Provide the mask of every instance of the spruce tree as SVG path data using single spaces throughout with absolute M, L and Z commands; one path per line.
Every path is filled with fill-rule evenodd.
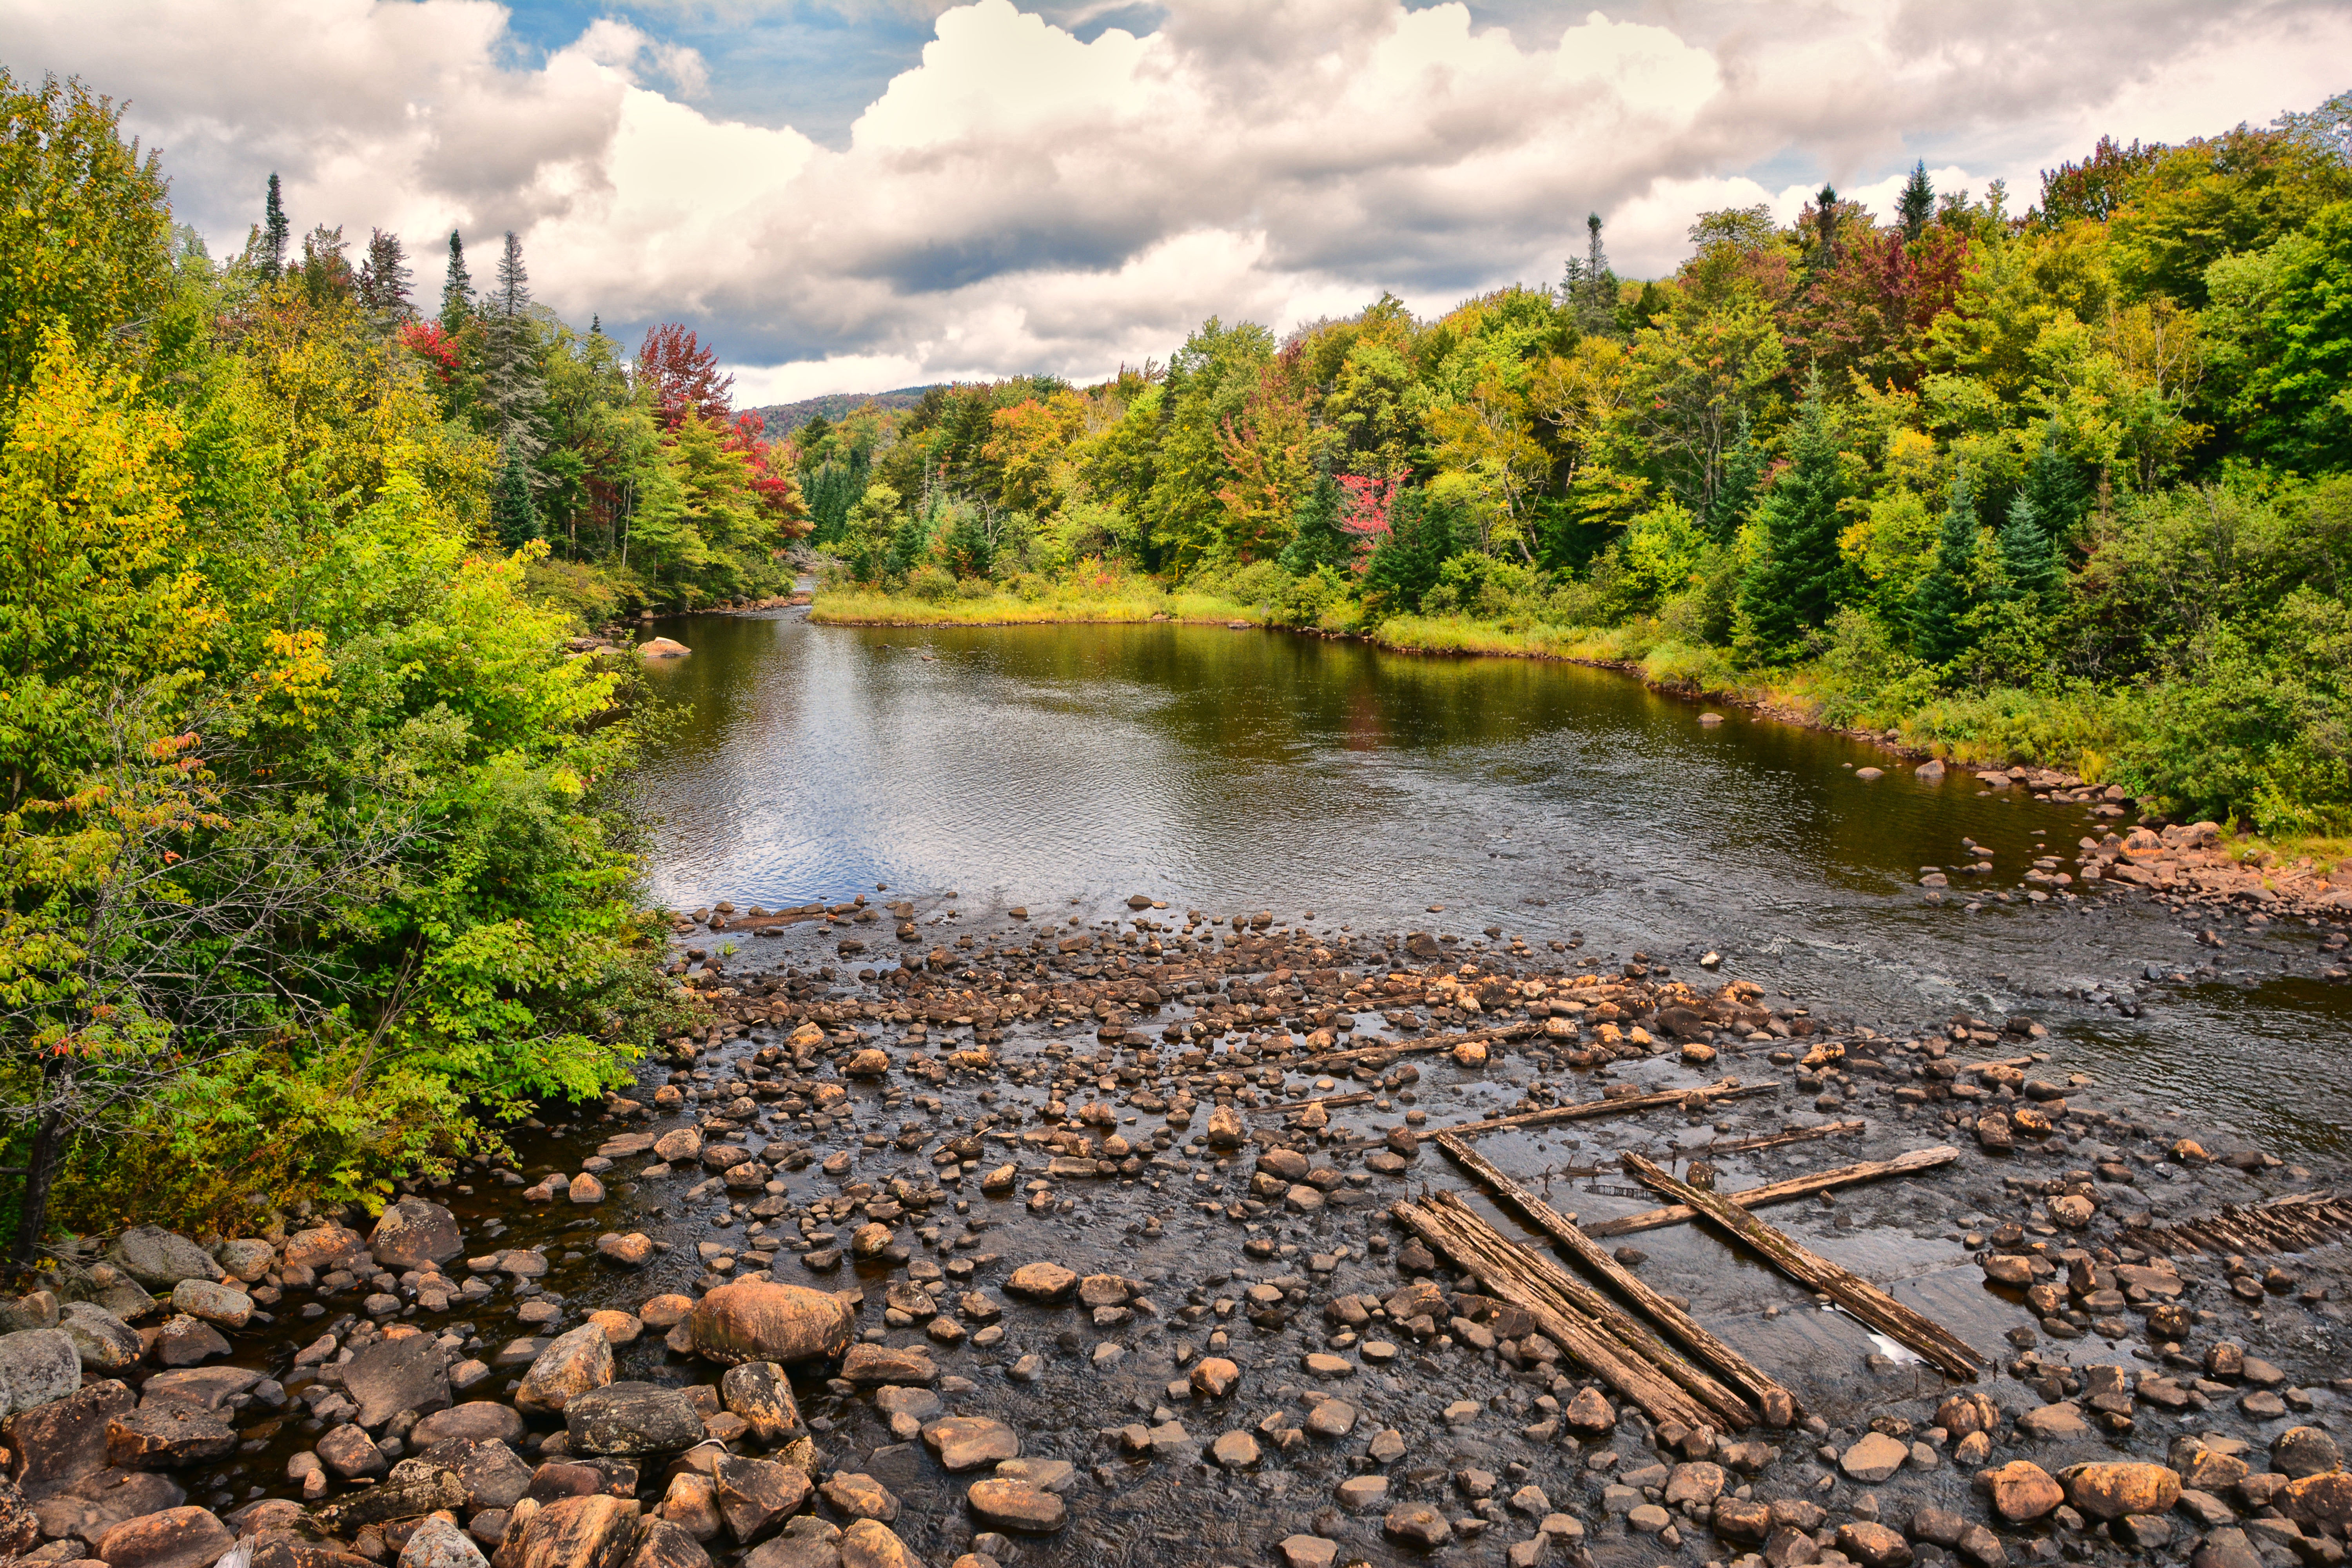
M 1733 539 L 1754 504 L 1763 468 L 1763 454 L 1753 437 L 1748 413 L 1743 407 L 1738 417 L 1736 440 L 1725 458 L 1714 493 L 1708 500 L 1703 521 L 1710 535 L 1720 543 Z
M 528 466 L 520 450 L 510 444 L 506 453 L 506 459 L 492 497 L 491 523 L 500 546 L 511 552 L 541 535 L 541 524 L 531 496 Z
M 461 331 L 473 311 L 473 296 L 470 276 L 466 264 L 462 239 L 458 231 L 452 229 L 448 242 L 448 258 L 441 300 L 440 323 L 444 331 L 453 335 Z
M 1837 507 L 1843 497 L 1836 433 L 1815 372 L 1789 438 L 1790 463 L 1757 507 L 1757 519 L 1762 529 L 1764 549 L 1741 586 L 1740 609 L 1760 657 L 1769 659 L 1786 656 L 1804 629 L 1822 626 L 1834 607 L 1841 564 L 1838 543 L 1842 520 Z
M 1617 280 L 1610 267 L 1602 241 L 1603 221 L 1597 212 L 1587 215 L 1588 247 L 1586 256 L 1566 262 L 1562 290 L 1563 301 L 1580 331 L 1587 335 L 1615 336 L 1621 332 L 1617 314 Z
M 268 183 L 264 221 L 261 233 L 261 256 L 263 274 L 268 280 L 274 282 L 283 278 L 290 233 L 289 224 L 282 204 L 279 175 L 273 171 Z
M 1897 215 L 1906 243 L 1918 240 L 1934 214 L 1935 192 L 1921 161 L 1917 161 L 1897 201 Z
M 2074 536 L 2090 505 L 2091 492 L 2083 466 L 2065 455 L 2059 447 L 2053 424 L 2045 426 L 2041 443 L 2026 466 L 2021 493 L 2031 500 L 2043 531 L 2061 545 Z
M 412 276 L 400 238 L 379 228 L 373 230 L 359 276 L 359 289 L 362 301 L 370 310 L 388 319 L 402 320 L 413 314 L 410 294 Z
M 518 236 L 507 232 L 492 289 L 477 307 L 483 331 L 481 400 L 503 445 L 528 459 L 536 458 L 545 446 L 540 430 L 539 411 L 544 400 L 544 380 L 539 358 L 527 273 Z
M 1924 663 L 1946 665 L 1967 651 L 1970 641 L 1966 621 L 1969 606 L 1968 584 L 1972 574 L 1979 526 L 1969 476 L 1963 471 L 1954 479 L 1934 563 L 1915 591 L 1913 604 L 1913 651 Z
M 2016 599 L 2044 610 L 2056 606 L 2063 579 L 2056 547 L 2042 523 L 2032 500 L 2021 489 L 2013 501 L 1998 537 L 2006 578 Z
M 1340 527 L 1341 503 L 1340 489 L 1328 469 L 1319 473 L 1314 485 L 1294 512 L 1294 537 L 1278 556 L 1278 564 L 1294 574 L 1307 574 L 1324 565 L 1344 568 L 1353 561 L 1356 541 Z

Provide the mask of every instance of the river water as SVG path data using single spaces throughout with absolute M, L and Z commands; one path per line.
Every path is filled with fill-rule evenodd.
M 1954 774 L 1934 784 L 1865 742 L 1755 717 L 1656 693 L 1615 672 L 1531 660 L 1420 658 L 1294 634 L 1170 625 L 919 629 L 824 627 L 789 615 L 681 619 L 657 628 L 695 650 L 652 671 L 681 722 L 649 770 L 653 891 L 679 909 L 719 900 L 781 906 L 876 891 L 941 902 L 975 927 L 1013 905 L 1098 919 L 1138 891 L 1178 908 L 1459 935 L 1469 950 L 1491 929 L 1536 942 L 1582 934 L 1588 954 L 1647 954 L 1679 967 L 1715 949 L 1725 967 L 1831 1017 L 1895 1027 L 2026 1012 L 2067 1043 L 2063 1064 L 2165 1112 L 2292 1157 L 2336 1154 L 2351 1079 L 2352 990 L 2318 980 L 2317 933 L 2292 921 L 2257 931 L 2211 912 L 2188 924 L 2136 893 L 2030 904 L 2020 879 L 2038 853 L 2063 857 L 2117 824 Z M 1932 902 L 1916 884 L 1922 867 L 1964 863 L 1968 840 L 1993 848 L 1997 871 Z

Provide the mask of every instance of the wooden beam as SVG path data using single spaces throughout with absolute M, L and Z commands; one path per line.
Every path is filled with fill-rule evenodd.
M 1791 1178 L 1748 1189 L 1717 1194 L 1744 1209 L 1759 1208 L 1888 1176 L 1908 1174 L 1949 1163 L 1958 1158 L 1958 1150 L 1947 1144 L 1909 1152 L 1891 1161 L 1862 1163 Z M 1594 1237 L 1620 1236 L 1684 1223 L 1697 1216 L 1686 1205 L 1674 1205 L 1584 1226 L 1583 1234 Z
M 1389 1212 L 1424 1241 L 1477 1276 L 1487 1290 L 1526 1311 L 1564 1352 L 1624 1399 L 1638 1405 L 1656 1423 L 1675 1422 L 1686 1427 L 1714 1426 L 1719 1418 L 1657 1368 L 1643 1361 L 1566 1301 L 1533 1287 L 1517 1260 L 1529 1256 L 1482 1224 L 1475 1229 L 1463 1225 L 1458 1215 L 1400 1201 Z
M 1610 1100 L 1581 1101 L 1548 1110 L 1454 1125 L 1437 1131 L 1442 1133 L 1473 1137 L 1500 1130 L 1635 1113 L 1674 1106 L 1704 1107 L 1714 1102 L 1779 1093 L 1781 1086 L 1774 1082 L 1740 1087 L 1732 1079 L 1720 1085 L 1686 1090 L 1671 1090 Z
M 1807 1249 L 1720 1195 L 1689 1186 L 1635 1152 L 1624 1155 L 1625 1168 L 1646 1185 L 1692 1209 L 1745 1244 L 1801 1285 L 1827 1295 L 1858 1319 L 1903 1343 L 1951 1376 L 1973 1381 L 1987 1359 L 1938 1324 L 1898 1302 L 1873 1284 Z
M 1435 1140 L 1440 1149 L 1471 1175 L 1487 1184 L 1499 1198 L 1524 1215 L 1557 1245 L 1612 1285 L 1686 1349 L 1750 1395 L 1767 1425 L 1785 1429 L 1800 1412 L 1792 1394 L 1596 1246 L 1566 1217 L 1451 1134 L 1439 1134 Z

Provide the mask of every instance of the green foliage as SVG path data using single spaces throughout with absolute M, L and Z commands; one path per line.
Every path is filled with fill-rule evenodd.
M 502 547 L 513 551 L 541 536 L 540 518 L 531 498 L 528 468 L 520 447 L 509 447 L 491 503 L 491 531 Z
M 1837 437 L 1817 376 L 1811 383 L 1790 437 L 1790 462 L 1756 509 L 1761 548 L 1740 591 L 1740 614 L 1756 658 L 1768 662 L 1789 656 L 1803 631 L 1824 625 L 1837 599 L 1843 569 L 1838 545 L 1844 486 L 1838 458 Z

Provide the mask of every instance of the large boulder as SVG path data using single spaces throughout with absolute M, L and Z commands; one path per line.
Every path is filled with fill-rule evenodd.
M 730 1535 L 740 1544 L 750 1545 L 775 1532 L 806 1500 L 813 1488 L 809 1475 L 796 1466 L 727 1455 L 717 1461 L 713 1475 L 716 1504 Z
M 454 1472 L 464 1487 L 464 1507 L 470 1511 L 510 1509 L 529 1492 L 533 1479 L 534 1470 L 500 1439 L 456 1437 L 436 1442 L 417 1456 L 428 1465 Z
M 476 1441 L 497 1441 L 509 1446 L 520 1440 L 526 1427 L 521 1416 L 511 1408 L 496 1401 L 478 1400 L 457 1405 L 425 1416 L 409 1434 L 409 1446 L 421 1451 L 446 1441 L 461 1438 Z
M 295 1234 L 286 1242 L 283 1250 L 283 1263 L 289 1268 L 307 1268 L 322 1274 L 337 1269 L 355 1268 L 366 1257 L 366 1241 L 357 1231 L 337 1225 L 311 1228 Z
M 407 1410 L 427 1415 L 447 1408 L 453 1400 L 445 1352 L 437 1338 L 422 1333 L 372 1342 L 343 1365 L 343 1393 L 359 1406 L 358 1424 L 373 1430 Z
M 847 1305 L 826 1292 L 769 1281 L 744 1280 L 719 1287 L 696 1303 L 688 1321 L 694 1349 L 706 1357 L 728 1364 L 756 1361 L 789 1363 L 839 1355 L 848 1345 L 855 1332 L 855 1314 Z
M 173 1290 L 171 1303 L 175 1310 L 223 1328 L 241 1329 L 249 1321 L 256 1304 L 245 1291 L 222 1283 L 193 1279 L 181 1281 Z
M 488 1568 L 488 1561 L 471 1537 L 455 1524 L 436 1517 L 429 1517 L 411 1533 L 397 1560 L 396 1568 Z
M 89 1384 L 68 1397 L 16 1415 L 10 1429 L 13 1456 L 12 1479 L 37 1500 L 107 1467 L 108 1422 L 134 1409 L 138 1397 L 121 1381 L 108 1380 Z
M 2130 1515 L 2164 1515 L 2179 1502 L 2181 1488 L 2179 1475 L 2168 1467 L 2143 1462 L 2095 1462 L 2072 1466 L 2059 1473 L 2069 1502 L 2084 1515 L 2106 1521 Z
M 32 1329 L 0 1336 L 0 1416 L 31 1410 L 73 1394 L 81 1384 L 81 1362 L 75 1340 L 61 1329 Z
M 105 1256 L 110 1263 L 151 1290 L 169 1290 L 184 1279 L 219 1281 L 225 1273 L 212 1255 L 187 1238 L 154 1226 L 139 1226 L 127 1230 L 112 1243 Z
M 183 1506 L 125 1520 L 107 1530 L 93 1545 L 95 1556 L 111 1568 L 211 1568 L 235 1543 L 235 1536 L 209 1509 Z
M 787 1377 L 780 1365 L 771 1362 L 747 1362 L 730 1368 L 719 1379 L 719 1394 L 726 1410 L 746 1421 L 752 1436 L 761 1443 L 773 1445 L 800 1429 L 801 1416 Z
M 514 1404 L 526 1412 L 552 1415 L 562 1414 L 571 1398 L 613 1383 L 614 1365 L 610 1341 L 599 1325 L 589 1322 L 557 1338 L 537 1357 L 515 1394 Z
M 703 1441 L 706 1434 L 699 1410 L 685 1390 L 640 1382 L 617 1382 L 572 1396 L 562 1411 L 572 1450 L 582 1454 L 629 1458 L 680 1452 Z
M 72 1340 L 83 1370 L 103 1374 L 125 1370 L 138 1363 L 145 1351 L 138 1332 L 113 1313 L 93 1302 L 77 1301 L 65 1305 L 58 1327 Z
M 635 1544 L 637 1504 L 607 1495 L 565 1498 L 541 1506 L 496 1553 L 497 1568 L 621 1568 Z
M 127 1470 L 173 1469 L 207 1462 L 224 1457 L 235 1447 L 236 1431 L 218 1416 L 195 1407 L 168 1403 L 144 1405 L 109 1419 L 107 1457 L 110 1466 Z
M 456 1218 L 446 1207 L 412 1196 L 385 1206 L 367 1247 L 380 1266 L 396 1271 L 427 1268 L 457 1257 L 463 1250 L 463 1238 Z

